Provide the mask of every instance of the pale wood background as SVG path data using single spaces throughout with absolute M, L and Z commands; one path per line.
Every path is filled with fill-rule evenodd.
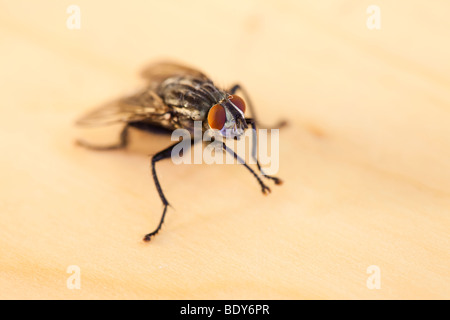
M 0 169 L 0 298 L 127 298 L 203 298 L 348 299 L 449 298 L 450 128 L 450 2 L 442 0 L 424 1 L 353 0 L 329 1 L 38 1 L 0 1 L 1 164 Z M 141 67 L 159 58 L 172 58 L 203 70 L 220 84 L 226 85 L 238 81 L 246 86 L 258 109 L 260 119 L 268 124 L 285 117 L 291 124 L 281 132 L 280 176 L 286 183 L 264 198 L 253 178 L 240 166 L 174 166 L 169 160 L 158 165 L 163 188 L 172 204 L 162 232 L 149 245 L 140 239 L 157 224 L 162 207 L 149 172 L 149 155 L 168 145 L 168 138 L 133 131 L 129 150 L 99 153 L 76 147 L 73 142 L 81 133 L 73 127 L 74 119 L 89 108 L 134 89 L 142 83 L 138 76 Z M 66 29 L 67 7 L 75 3 L 81 8 L 81 30 Z M 381 7 L 381 30 L 368 30 L 366 8 L 373 3 Z M 368 290 L 366 267 L 377 264 L 381 270 L 381 290 Z M 81 268 L 81 290 L 68 290 L 66 284 L 70 264 Z

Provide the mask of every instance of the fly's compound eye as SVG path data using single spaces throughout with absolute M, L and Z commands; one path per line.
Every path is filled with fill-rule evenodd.
M 240 97 L 236 95 L 230 95 L 229 98 L 230 102 L 234 104 L 237 107 L 244 113 L 245 113 L 246 105 L 243 99 Z
M 226 121 L 226 115 L 225 110 L 223 106 L 219 104 L 215 104 L 210 110 L 208 114 L 208 122 L 209 126 L 213 129 L 221 130 L 224 126 Z

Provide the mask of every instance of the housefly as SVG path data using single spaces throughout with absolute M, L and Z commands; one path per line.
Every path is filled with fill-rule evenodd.
M 91 149 L 100 150 L 109 150 L 127 147 L 128 137 L 128 131 L 130 127 L 146 131 L 152 131 L 156 126 L 171 130 L 182 128 L 194 132 L 194 121 L 202 121 L 202 130 L 217 129 L 224 138 L 235 138 L 241 136 L 248 127 L 256 130 L 257 124 L 251 104 L 243 88 L 239 85 L 235 85 L 227 90 L 220 89 L 203 73 L 192 68 L 173 63 L 157 63 L 146 68 L 142 74 L 147 83 L 143 89 L 132 95 L 121 98 L 106 104 L 80 118 L 75 124 L 82 126 L 99 126 L 120 123 L 124 124 L 118 143 L 104 146 L 94 145 L 82 140 L 77 140 L 78 144 Z M 144 237 L 144 241 L 148 241 L 161 230 L 169 203 L 164 194 L 157 176 L 155 165 L 158 161 L 171 157 L 172 150 L 177 142 L 152 156 L 151 161 L 152 176 L 157 190 L 164 207 L 158 226 Z M 245 168 L 256 178 L 264 194 L 270 193 L 270 189 L 263 181 L 258 174 L 231 149 L 223 143 L 222 148 L 236 159 L 240 159 Z M 259 172 L 266 178 L 272 180 L 278 185 L 283 182 L 278 178 L 264 174 L 257 158 L 254 154 Z M 247 110 L 252 114 L 253 118 L 244 117 Z M 241 92 L 247 103 L 236 92 Z M 256 134 L 252 137 L 255 146 Z

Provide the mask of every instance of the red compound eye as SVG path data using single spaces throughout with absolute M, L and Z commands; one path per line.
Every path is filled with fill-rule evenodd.
M 236 95 L 233 95 L 229 97 L 230 102 L 231 102 L 237 107 L 244 113 L 245 113 L 246 105 L 243 99 L 240 97 Z
M 223 106 L 219 104 L 215 104 L 210 110 L 208 114 L 208 122 L 209 126 L 213 129 L 221 130 L 223 128 L 226 121 L 226 115 L 225 110 Z

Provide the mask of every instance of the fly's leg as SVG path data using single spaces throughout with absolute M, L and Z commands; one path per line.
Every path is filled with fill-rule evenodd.
M 152 157 L 151 162 L 152 174 L 155 185 L 161 200 L 164 206 L 163 212 L 160 221 L 158 225 L 154 231 L 145 235 L 143 241 L 150 241 L 152 236 L 157 234 L 161 228 L 164 221 L 165 215 L 169 204 L 163 192 L 156 173 L 155 164 L 159 161 L 165 159 L 170 158 L 172 153 L 173 148 L 178 144 L 178 142 L 159 152 Z M 194 140 L 191 140 L 191 146 L 194 142 Z
M 155 164 L 159 161 L 171 157 L 171 152 L 173 148 L 176 144 L 175 144 L 159 152 L 152 157 L 151 162 L 152 174 L 155 185 L 162 202 L 164 206 L 163 212 L 159 223 L 157 227 L 153 232 L 149 233 L 144 237 L 144 241 L 150 241 L 151 237 L 157 234 L 161 228 L 164 221 L 165 215 L 169 204 L 163 192 L 161 187 L 156 173 Z
M 238 163 L 243 164 L 252 174 L 257 180 L 260 185 L 262 189 L 263 194 L 265 194 L 265 195 L 271 192 L 270 188 L 266 185 L 264 183 L 255 171 L 248 166 L 242 158 L 238 155 L 231 149 L 227 147 L 225 143 L 223 143 L 223 149 L 232 155 L 237 161 L 238 159 Z
M 276 177 L 272 176 L 266 175 L 262 169 L 259 161 L 257 155 L 257 136 L 256 132 L 257 128 L 257 123 L 255 114 L 253 106 L 245 90 L 238 84 L 235 84 L 229 91 L 230 94 L 234 94 L 236 91 L 240 90 L 243 94 L 245 100 L 253 118 L 246 118 L 246 123 L 251 126 L 253 130 L 252 135 L 252 157 L 256 162 L 258 169 L 261 173 L 266 178 L 274 181 L 277 185 L 282 185 L 282 180 Z M 286 121 L 282 121 L 274 128 L 280 128 L 286 125 Z
M 253 105 L 247 92 L 241 85 L 237 84 L 236 84 L 227 91 L 232 95 L 236 93 L 237 91 L 241 91 L 243 95 L 243 97 L 250 112 L 253 120 L 259 127 L 259 123 L 256 119 L 256 114 Z M 274 126 L 261 126 L 261 127 L 269 129 L 274 128 L 281 128 L 287 125 L 286 121 L 282 120 Z
M 89 149 L 101 151 L 112 150 L 124 148 L 127 146 L 128 142 L 128 125 L 125 125 L 120 134 L 120 140 L 118 143 L 111 145 L 94 145 L 87 142 L 83 140 L 78 140 L 75 142 L 79 145 Z
M 256 162 L 258 169 L 265 178 L 272 180 L 278 185 L 280 185 L 284 182 L 279 178 L 273 176 L 267 175 L 266 175 L 261 167 L 260 163 L 258 159 L 256 150 L 257 146 L 257 142 L 256 125 L 254 119 L 248 118 L 246 118 L 246 123 L 251 126 L 253 130 L 252 133 L 252 156 Z

